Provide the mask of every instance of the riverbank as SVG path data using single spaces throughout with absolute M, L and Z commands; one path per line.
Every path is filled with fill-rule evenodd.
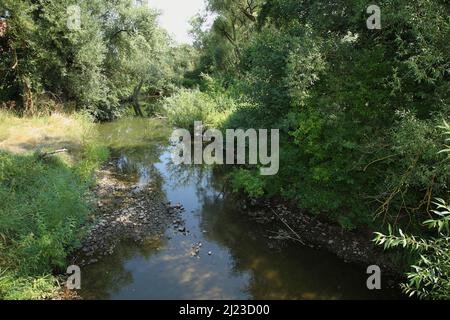
M 184 232 L 185 228 L 180 217 L 184 210 L 182 204 L 172 204 L 164 200 L 164 196 L 158 186 L 157 181 L 152 180 L 146 185 L 141 187 L 129 182 L 127 177 L 119 172 L 112 161 L 96 172 L 97 185 L 92 189 L 92 195 L 96 202 L 96 216 L 95 221 L 90 228 L 80 250 L 74 255 L 72 262 L 77 265 L 84 266 L 95 263 L 106 256 L 114 254 L 117 245 L 124 241 L 131 241 L 139 245 L 158 240 L 164 237 L 165 230 L 172 225 L 176 225 L 180 232 Z
M 20 118 L 5 112 L 0 112 L 0 285 L 0 299 L 54 299 L 60 297 L 58 274 L 64 274 L 67 267 L 67 257 L 78 247 L 85 232 L 84 227 L 88 224 L 92 214 L 89 198 L 89 188 L 94 185 L 93 173 L 108 156 L 108 150 L 97 142 L 94 122 L 86 116 L 75 114 L 70 115 L 56 114 L 49 116 Z
M 298 214 L 286 205 L 272 201 L 249 201 L 238 203 L 236 196 L 223 192 L 223 180 L 207 168 L 194 166 L 174 167 L 170 165 L 170 148 L 160 147 L 157 155 L 152 154 L 156 144 L 149 144 L 144 149 L 124 146 L 113 154 L 111 161 L 99 173 L 95 190 L 97 202 L 97 223 L 74 263 L 83 266 L 83 289 L 79 294 L 86 299 L 136 298 L 141 299 L 166 297 L 173 299 L 184 297 L 196 298 L 227 297 L 227 289 L 230 297 L 244 297 L 236 283 L 249 281 L 249 286 L 257 288 L 250 298 L 274 298 L 289 297 L 293 299 L 308 299 L 312 297 L 308 292 L 314 292 L 314 296 L 324 298 L 371 297 L 365 286 L 367 265 L 379 264 L 383 271 L 383 288 L 385 297 L 395 295 L 397 283 L 383 261 L 374 259 L 370 241 L 366 242 L 361 235 L 355 236 L 321 219 L 315 219 L 305 213 Z M 136 134 L 136 120 L 132 120 L 125 131 L 132 135 Z M 248 280 L 233 278 L 235 274 L 253 274 Z M 280 217 L 299 234 L 299 238 L 281 222 Z M 171 206 L 175 209 L 187 208 L 171 214 Z M 236 264 L 237 270 L 232 271 L 227 268 Z M 120 286 L 112 279 L 122 279 Z M 289 270 L 298 270 L 294 277 Z M 115 132 L 115 128 L 109 128 L 108 132 Z M 169 206 L 168 199 L 176 204 Z M 160 225 L 152 224 L 159 219 Z M 382 259 L 383 253 L 380 249 L 379 254 Z
M 161 133 L 160 124 L 138 119 L 126 119 L 113 123 L 100 124 L 99 128 L 108 144 L 112 142 L 110 162 L 99 173 L 95 189 L 97 212 L 91 240 L 86 242 L 74 263 L 83 265 L 82 289 L 79 293 L 83 299 L 312 299 L 389 298 L 401 296 L 390 284 L 390 278 L 385 279 L 383 291 L 373 292 L 366 290 L 367 266 L 347 263 L 324 248 L 314 247 L 280 237 L 280 229 L 286 232 L 286 227 L 276 219 L 267 219 L 256 213 L 253 206 L 243 207 L 236 201 L 236 197 L 224 191 L 224 177 L 218 171 L 206 166 L 174 166 L 171 161 L 172 148 L 167 142 L 167 137 L 155 140 L 150 137 Z M 185 208 L 174 215 L 169 212 L 168 201 L 176 208 Z M 146 223 L 153 223 L 158 218 L 160 225 L 147 230 Z M 119 244 L 115 239 L 122 239 Z
M 245 199 L 241 201 L 240 207 L 250 215 L 257 223 L 270 225 L 272 230 L 268 235 L 269 239 L 276 241 L 293 241 L 306 246 L 317 249 L 323 249 L 333 253 L 346 262 L 355 263 L 366 266 L 377 265 L 382 269 L 384 273 L 392 277 L 404 278 L 398 262 L 393 254 L 385 252 L 382 247 L 376 246 L 373 244 L 374 233 L 368 229 L 359 229 L 355 231 L 349 231 L 345 230 L 325 217 L 320 215 L 314 216 L 284 201 L 277 199 Z
M 340 283 L 331 273 L 326 285 L 303 269 L 304 278 L 287 279 L 291 266 L 304 267 L 297 257 L 305 254 L 305 247 L 315 248 L 309 254 L 321 257 L 324 250 L 334 252 L 344 261 L 379 265 L 385 270 L 384 254 L 379 250 L 375 256 L 369 239 L 357 234 L 348 233 L 320 218 L 315 218 L 275 201 L 247 201 L 235 207 L 253 219 L 250 223 L 233 216 L 234 207 L 225 210 L 221 203 L 223 186 L 218 178 L 217 185 L 209 185 L 213 178 L 208 169 L 202 175 L 202 168 L 174 168 L 170 166 L 167 136 L 170 130 L 164 122 L 147 119 L 125 119 L 95 126 L 84 117 L 56 115 L 48 118 L 8 118 L 9 125 L 0 141 L 2 152 L 1 191 L 7 194 L 8 201 L 1 204 L 2 218 L 11 217 L 7 212 L 15 212 L 21 222 L 9 225 L 2 220 L 0 233 L 10 232 L 2 242 L 0 285 L 0 298 L 5 299 L 73 299 L 80 298 L 57 284 L 64 285 L 64 278 L 58 279 L 68 265 L 75 264 L 83 267 L 83 286 L 92 286 L 89 268 L 103 269 L 110 261 L 120 257 L 120 243 L 132 243 L 131 247 L 167 254 L 165 246 L 171 247 L 170 260 L 161 261 L 164 271 L 188 265 L 189 275 L 179 271 L 170 276 L 174 279 L 152 278 L 154 282 L 171 283 L 182 292 L 186 279 L 197 278 L 192 287 L 210 280 L 213 290 L 226 290 L 217 284 L 223 282 L 231 261 L 242 261 L 244 273 L 249 270 L 269 284 L 275 283 L 272 277 L 277 273 L 277 283 L 284 283 L 279 287 L 273 287 L 268 296 L 257 292 L 256 297 L 281 298 L 292 288 L 292 298 L 302 298 L 303 291 L 317 291 L 322 285 L 330 291 L 319 296 L 338 297 L 339 290 L 328 288 L 330 280 Z M 280 258 L 295 260 L 272 266 L 273 256 L 291 240 L 302 245 L 292 250 L 292 254 Z M 222 297 L 218 291 L 213 294 L 205 289 L 190 297 Z M 332 257 L 335 265 L 347 272 L 347 267 Z M 301 288 L 306 278 L 311 282 L 311 288 Z M 107 162 L 103 162 L 109 154 L 104 148 L 110 148 L 113 153 Z M 52 155 L 52 151 L 61 149 L 69 151 Z M 39 272 L 31 269 L 29 265 L 41 268 Z M 264 228 L 256 228 L 255 224 L 265 224 Z M 341 281 L 350 287 L 353 281 Z M 268 234 L 255 229 L 269 229 Z M 214 276 L 217 267 L 224 269 Z M 237 281 L 231 275 L 226 281 Z M 353 285 L 365 282 L 357 280 Z M 177 282 L 178 275 L 184 277 Z

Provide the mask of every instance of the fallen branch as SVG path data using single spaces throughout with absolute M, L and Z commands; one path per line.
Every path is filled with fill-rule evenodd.
M 277 236 L 271 238 L 275 239 L 280 240 L 290 240 L 298 242 L 302 244 L 303 245 L 305 245 L 305 243 L 301 240 L 297 238 L 292 237 L 287 234 L 279 232 L 275 232 L 270 230 L 266 230 L 269 232 L 276 235 Z M 286 232 L 284 229 L 283 232 Z
M 38 155 L 38 159 L 41 160 L 45 159 L 49 157 L 57 154 L 62 153 L 68 152 L 68 149 L 64 149 L 66 148 L 62 149 L 61 149 L 50 152 L 46 152 Z
M 302 241 L 300 236 L 285 222 L 283 218 L 282 218 L 272 209 L 271 209 L 272 211 L 285 226 L 297 237 L 296 240 L 297 241 L 303 244 L 304 245 L 306 244 Z

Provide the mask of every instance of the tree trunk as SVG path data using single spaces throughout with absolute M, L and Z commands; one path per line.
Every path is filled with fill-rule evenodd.
M 21 79 L 23 91 L 22 95 L 24 110 L 25 114 L 29 115 L 33 115 L 36 113 L 35 106 L 34 107 L 32 92 L 30 86 L 29 79 L 22 75 Z
M 22 88 L 22 101 L 24 110 L 24 114 L 33 115 L 36 113 L 30 82 L 28 78 L 20 70 L 20 68 L 16 49 L 12 49 L 13 57 L 13 64 L 11 69 L 15 71 L 17 79 L 21 82 Z

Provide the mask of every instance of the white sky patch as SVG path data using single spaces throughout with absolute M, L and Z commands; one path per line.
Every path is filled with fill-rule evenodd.
M 161 12 L 161 16 L 159 18 L 160 25 L 168 31 L 178 43 L 192 43 L 193 39 L 189 35 L 190 26 L 189 21 L 195 15 L 200 12 L 204 12 L 206 8 L 205 0 L 147 0 L 150 6 L 157 9 Z

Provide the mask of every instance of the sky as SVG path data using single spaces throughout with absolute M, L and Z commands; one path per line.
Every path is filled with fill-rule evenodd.
M 204 10 L 206 6 L 204 0 L 148 0 L 149 5 L 154 8 L 160 10 L 162 14 L 159 18 L 160 25 L 168 31 L 178 43 L 192 43 L 192 40 L 188 33 L 190 26 L 189 21 L 191 17 Z

